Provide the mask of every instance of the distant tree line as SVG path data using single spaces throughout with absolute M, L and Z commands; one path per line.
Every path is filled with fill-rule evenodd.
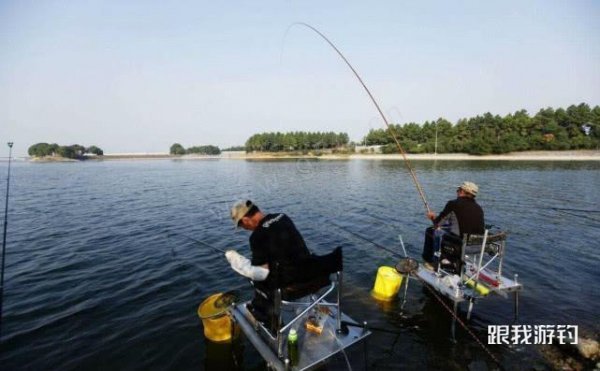
M 442 117 L 435 121 L 426 121 L 422 125 L 413 122 L 402 125 L 391 125 L 405 151 L 411 153 L 433 153 L 436 149 L 436 130 L 437 132 L 437 153 L 443 153 L 498 154 L 517 151 L 538 150 L 597 149 L 600 145 L 600 106 L 595 106 L 592 110 L 588 104 L 570 105 L 566 110 L 562 108 L 555 109 L 549 108 L 542 109 L 532 117 L 524 109 L 503 117 L 489 113 L 470 118 L 461 119 L 454 125 Z M 387 153 L 395 153 L 399 150 L 386 129 L 369 130 L 364 141 L 366 145 L 384 145 L 382 152 Z
M 170 148 L 170 154 L 173 155 L 197 154 L 206 155 L 220 155 L 221 151 L 219 147 L 211 145 L 199 146 L 193 146 L 186 149 L 182 145 L 178 143 L 174 143 Z
M 245 151 L 246 147 L 244 146 L 232 146 L 227 148 L 226 148 L 221 151 Z
M 253 135 L 246 141 L 245 146 L 246 151 L 266 151 L 270 152 L 287 151 L 336 148 L 347 145 L 349 142 L 348 134 L 344 133 L 324 132 L 289 132 L 285 133 L 277 132 L 267 132 Z
M 35 157 L 52 156 L 58 156 L 73 159 L 83 159 L 85 154 L 91 154 L 99 156 L 103 156 L 103 150 L 94 145 L 87 148 L 78 144 L 67 146 L 61 146 L 55 143 L 51 144 L 45 143 L 38 143 L 29 147 L 28 152 L 29 156 Z

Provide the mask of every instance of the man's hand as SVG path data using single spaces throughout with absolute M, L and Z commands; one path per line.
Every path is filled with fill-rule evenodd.
M 269 270 L 263 267 L 259 266 L 252 266 L 250 260 L 245 257 L 241 255 L 235 250 L 228 250 L 224 253 L 226 258 L 230 264 L 233 270 L 246 277 L 254 281 L 262 281 L 266 279 L 269 273 Z
M 236 257 L 241 255 L 234 250 L 228 250 L 225 252 L 225 256 L 229 263 L 232 264 L 232 260 L 236 259 L 240 259 Z
M 430 211 L 426 213 L 426 215 L 428 219 L 432 220 L 432 221 L 436 218 L 436 214 L 434 212 Z

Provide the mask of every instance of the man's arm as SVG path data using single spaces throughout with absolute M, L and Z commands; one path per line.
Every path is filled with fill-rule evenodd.
M 442 211 L 438 216 L 433 219 L 433 222 L 436 227 L 440 222 L 441 221 L 454 210 L 454 203 L 451 201 L 447 202 L 447 203 Z
M 225 255 L 233 270 L 242 275 L 254 281 L 264 281 L 267 277 L 269 273 L 269 268 L 268 264 L 264 264 L 259 266 L 255 266 L 251 264 L 250 260 L 233 250 L 227 250 Z

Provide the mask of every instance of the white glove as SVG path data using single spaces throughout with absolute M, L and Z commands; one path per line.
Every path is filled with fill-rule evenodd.
M 225 252 L 225 256 L 230 264 L 233 270 L 242 275 L 254 281 L 264 281 L 267 277 L 270 271 L 266 268 L 251 265 L 250 260 L 233 250 L 229 250 Z

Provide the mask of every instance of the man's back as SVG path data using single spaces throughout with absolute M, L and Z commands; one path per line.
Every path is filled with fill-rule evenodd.
M 437 225 L 441 221 L 449 217 L 452 218 L 453 213 L 458 223 L 458 230 L 453 229 L 452 232 L 461 236 L 464 234 L 483 234 L 485 227 L 483 210 L 473 198 L 465 197 L 458 197 L 457 199 L 449 201 L 446 205 L 444 209 L 434 221 Z
M 290 218 L 282 212 L 278 214 L 269 214 L 264 217 L 257 228 L 250 237 L 250 245 L 252 252 L 252 265 L 261 265 L 268 264 L 272 273 L 274 269 L 279 269 L 278 273 L 282 282 L 279 284 L 284 284 L 292 282 L 296 279 L 301 270 L 299 263 L 305 260 L 311 255 L 301 235 Z M 268 278 L 269 282 L 274 279 L 271 273 Z

